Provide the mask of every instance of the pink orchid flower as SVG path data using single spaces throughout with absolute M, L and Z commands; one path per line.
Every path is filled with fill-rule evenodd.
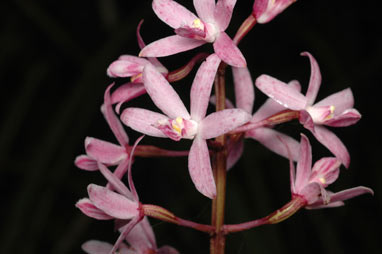
M 299 143 L 294 139 L 273 129 L 271 126 L 260 124 L 265 119 L 281 111 L 286 109 L 272 99 L 268 99 L 253 115 L 249 123 L 257 126 L 244 132 L 244 137 L 253 139 L 259 142 L 270 150 L 286 158 L 289 156 L 288 152 L 284 145 L 279 140 L 280 137 L 286 142 L 291 151 L 293 160 L 297 161 L 298 157 Z M 251 115 L 255 97 L 254 85 L 250 74 L 247 68 L 242 68 L 232 67 L 232 70 L 234 82 L 235 98 L 237 108 L 242 109 Z M 238 161 L 242 154 L 244 149 L 244 141 L 242 137 L 238 139 L 234 137 L 228 140 L 227 170 L 229 169 Z M 296 80 L 289 83 L 299 89 L 299 84 Z M 233 104 L 229 101 L 226 102 L 228 108 L 233 108 Z
M 126 237 L 126 241 L 129 245 L 129 246 L 122 242 L 119 247 L 117 253 L 124 254 L 178 254 L 179 252 L 171 246 L 166 245 L 159 248 L 157 246 L 154 233 L 150 224 L 148 221 L 147 217 L 146 217 L 134 227 Z M 84 251 L 89 254 L 108 254 L 113 249 L 113 245 L 109 243 L 96 240 L 89 240 L 81 246 Z
M 156 105 L 166 115 L 139 108 L 128 108 L 124 110 L 121 116 L 122 122 L 131 128 L 147 135 L 158 137 L 168 137 L 174 140 L 187 139 L 194 139 L 189 154 L 188 161 L 189 173 L 198 191 L 210 198 L 216 197 L 216 188 L 211 168 L 209 153 L 206 140 L 219 136 L 245 123 L 250 120 L 250 115 L 241 109 L 228 109 L 210 114 L 206 117 L 207 108 L 214 78 L 221 59 L 215 54 L 209 56 L 199 69 L 193 82 L 190 95 L 191 103 L 191 115 L 187 110 L 183 103 L 176 92 L 163 76 L 152 66 L 148 65 L 144 68 L 143 75 L 144 84 L 147 92 Z
M 257 21 L 257 23 L 266 23 L 270 21 L 283 11 L 290 5 L 296 1 L 297 0 L 255 0 L 253 7 L 253 14 Z
M 300 151 L 300 158 L 297 164 L 297 169 L 295 170 L 292 161 L 290 164 L 290 175 L 292 198 L 303 198 L 306 202 L 306 208 L 318 208 L 335 207 L 344 205 L 343 201 L 367 193 L 373 194 L 373 191 L 369 188 L 361 186 L 345 190 L 335 193 L 330 192 L 325 189 L 327 186 L 336 181 L 339 175 L 339 169 L 341 162 L 337 158 L 331 157 L 322 158 L 315 163 L 312 169 L 312 157 L 311 146 L 308 139 L 305 135 L 301 134 Z
M 265 94 L 286 108 L 299 112 L 299 119 L 302 124 L 313 133 L 317 140 L 327 147 L 347 168 L 350 163 L 350 156 L 345 146 L 337 136 L 322 125 L 327 125 L 333 127 L 342 127 L 354 124 L 362 117 L 357 110 L 353 108 L 354 102 L 353 95 L 350 88 L 338 92 L 314 104 L 321 82 L 321 76 L 318 64 L 311 54 L 305 52 L 300 55 L 309 57 L 311 65 L 311 73 L 308 90 L 305 96 L 300 92 L 295 89 L 276 79 L 267 75 L 261 75 L 256 81 L 256 86 Z
M 143 48 L 139 55 L 146 57 L 158 57 L 171 55 L 193 49 L 206 43 L 212 43 L 216 54 L 225 62 L 230 65 L 238 67 L 245 67 L 246 63 L 245 58 L 229 36 L 224 32 L 230 22 L 233 10 L 236 0 L 218 0 L 217 4 L 214 0 L 194 0 L 194 6 L 199 17 L 198 17 L 181 5 L 174 1 L 170 0 L 154 0 L 152 5 L 154 11 L 159 18 L 175 30 L 176 35 L 167 37 L 154 42 Z

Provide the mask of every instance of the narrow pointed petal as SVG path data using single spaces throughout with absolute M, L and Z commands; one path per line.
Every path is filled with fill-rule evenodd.
M 221 111 L 215 112 L 209 115 L 200 122 L 199 129 L 199 135 L 204 139 L 210 139 L 219 136 L 228 132 L 246 123 L 251 119 L 251 115 L 241 109 L 226 109 Z
M 97 162 L 96 160 L 92 158 L 87 155 L 79 155 L 81 156 L 77 156 L 75 160 L 75 164 L 78 168 L 89 171 L 94 171 L 98 170 Z
M 77 202 L 75 206 L 80 209 L 83 213 L 89 217 L 99 220 L 109 220 L 113 219 L 113 217 L 105 213 L 101 210 L 96 207 L 89 199 L 85 198 L 83 198 Z
M 121 195 L 111 191 L 104 187 L 93 184 L 90 184 L 88 187 L 89 198 L 94 205 L 98 208 L 103 211 L 107 214 L 115 218 L 122 219 L 130 219 L 135 217 L 139 215 L 138 207 L 138 203 L 128 199 Z
M 225 62 L 229 65 L 236 67 L 246 67 L 246 61 L 244 57 L 239 49 L 234 43 L 230 37 L 224 32 L 221 32 L 218 36 L 213 45 L 215 52 L 220 58 L 221 60 Z
M 121 145 L 124 146 L 128 145 L 129 139 L 120 121 L 113 111 L 110 93 L 110 89 L 112 88 L 113 84 L 106 89 L 104 96 L 104 104 L 101 108 L 101 110 L 113 133 Z
M 141 216 L 136 216 L 131 220 L 124 226 L 120 229 L 120 235 L 118 238 L 109 254 L 115 254 L 117 249 L 122 249 L 121 245 L 122 246 L 124 247 L 123 241 L 125 240 L 127 236 L 131 231 L 139 222 L 142 218 Z M 121 254 L 127 254 L 131 253 L 127 250 L 125 248 L 124 252 L 121 251 Z
M 244 144 L 243 139 L 241 139 L 237 142 L 235 142 L 230 146 L 229 147 L 227 158 L 227 170 L 231 169 L 237 162 L 241 157 L 243 153 L 244 149 Z
M 334 115 L 338 115 L 342 113 L 344 111 L 348 109 L 353 108 L 354 104 L 354 99 L 353 94 L 350 88 L 347 88 L 343 90 L 333 94 L 318 102 L 313 106 L 335 106 Z
M 194 14 L 184 7 L 176 2 L 172 0 L 153 0 L 152 7 L 155 13 L 158 17 L 160 19 L 164 22 L 171 27 L 175 29 L 183 25 L 191 25 L 193 21 L 198 18 Z
M 204 40 L 199 40 L 178 36 L 180 35 L 172 35 L 174 36 L 169 36 L 153 42 L 148 45 L 144 48 L 143 48 L 139 54 L 139 56 L 144 57 L 162 57 L 176 54 L 182 52 L 190 50 L 200 46 L 206 43 Z
M 121 194 L 130 199 L 133 199 L 133 196 L 130 191 L 123 183 L 119 178 L 119 177 L 114 174 L 105 166 L 101 163 L 99 163 L 98 166 L 100 171 L 103 175 L 117 192 Z M 128 163 L 128 160 L 125 160 L 124 162 L 120 164 L 126 167 Z
M 248 68 L 242 68 L 232 67 L 233 78 L 234 80 L 235 96 L 236 104 L 237 108 L 240 108 L 251 114 L 255 98 L 254 85 L 250 74 Z
M 90 240 L 81 245 L 82 250 L 89 254 L 106 254 L 110 252 L 113 246 L 109 243 L 101 241 L 95 240 Z
M 116 145 L 105 141 L 90 137 L 85 138 L 85 147 L 87 155 L 88 155 L 96 160 L 105 164 L 111 165 L 115 165 L 126 158 L 127 154 L 125 148 Z
M 315 126 L 315 131 L 313 134 L 320 143 L 321 143 L 331 151 L 343 164 L 346 168 L 348 168 L 350 163 L 350 156 L 345 146 L 339 138 L 332 132 L 326 128 L 322 126 Z
M 202 64 L 198 70 L 195 77 L 192 85 L 190 94 L 191 110 L 191 118 L 195 121 L 199 122 L 203 118 L 205 117 L 213 84 L 218 67 L 221 61 L 219 57 L 215 54 L 211 54 Z
M 332 118 L 324 122 L 323 124 L 328 126 L 337 127 L 344 127 L 352 125 L 356 123 L 361 119 L 361 115 L 356 109 L 352 108 L 352 109 L 345 110 L 341 115 L 335 116 Z
M 225 31 L 227 28 L 231 20 L 233 10 L 237 0 L 219 0 L 216 5 L 216 7 L 214 13 L 214 21 L 218 24 L 220 31 Z
M 120 113 L 120 109 L 123 103 L 127 102 L 141 95 L 146 93 L 146 90 L 143 84 L 144 83 L 133 83 L 129 82 L 129 83 L 124 84 L 117 88 L 111 95 L 111 103 L 113 104 L 118 103 L 116 107 L 116 111 L 118 115 Z
M 136 56 L 128 55 L 123 55 L 119 57 L 119 59 L 115 61 L 110 64 L 107 70 L 107 75 L 110 77 L 130 77 L 139 73 L 143 70 L 144 66 L 148 63 L 148 60 Z
M 297 0 L 255 0 L 253 7 L 253 14 L 257 20 L 257 22 L 262 24 L 266 23 L 270 21 L 283 11 L 291 4 Z
M 315 59 L 311 54 L 307 52 L 304 52 L 300 54 L 303 56 L 308 56 L 310 61 L 311 67 L 311 74 L 310 78 L 309 85 L 306 95 L 307 102 L 307 106 L 313 104 L 315 100 L 321 84 L 321 75 L 319 67 L 316 60 Z
M 149 223 L 147 217 L 145 217 L 142 221 L 137 224 L 126 237 L 126 241 L 136 250 L 137 250 L 139 254 L 141 250 L 142 253 L 145 253 L 143 251 L 149 248 L 150 249 L 155 249 L 157 248 L 155 240 L 155 237 L 152 228 Z
M 214 20 L 213 13 L 214 15 L 215 5 L 215 0 L 193 0 L 193 2 L 197 15 L 205 22 L 210 22 Z
M 246 137 L 252 138 L 256 140 L 262 144 L 270 150 L 288 159 L 289 155 L 286 145 L 287 145 L 293 161 L 298 161 L 300 152 L 300 146 L 299 142 L 289 136 L 286 135 L 270 128 L 256 128 L 246 132 Z M 285 144 L 284 144 L 278 139 L 281 138 Z
M 305 135 L 301 134 L 300 149 L 299 162 L 298 160 L 296 171 L 296 179 L 295 184 L 297 192 L 298 192 L 304 188 L 308 184 L 309 178 L 311 172 L 312 164 L 312 154 L 311 147 L 310 143 L 308 139 Z
M 270 76 L 266 75 L 262 75 L 257 78 L 255 83 L 258 88 L 265 94 L 276 101 L 283 106 L 289 109 L 296 110 L 300 110 L 304 109 L 307 101 L 304 95 L 297 91 L 292 87 Z
M 205 140 L 197 136 L 194 140 L 189 152 L 188 163 L 189 171 L 191 178 L 197 189 L 200 192 L 204 195 L 212 199 L 216 197 L 216 187 L 214 179 L 210 162 L 210 158 L 206 140 Z
M 137 131 L 150 136 L 159 137 L 168 137 L 161 131 L 157 127 L 152 126 L 159 121 L 164 119 L 168 119 L 168 117 L 162 114 L 151 111 L 145 109 L 137 108 L 126 108 L 121 115 L 121 120 L 124 124 Z
M 185 119 L 190 119 L 190 116 L 182 101 L 179 96 L 173 88 L 163 76 L 163 75 L 158 72 L 153 65 L 147 65 L 143 72 L 143 79 L 146 90 L 149 95 L 157 107 L 164 113 L 171 118 L 181 117 Z

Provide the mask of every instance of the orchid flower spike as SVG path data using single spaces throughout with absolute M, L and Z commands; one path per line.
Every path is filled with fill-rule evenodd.
M 282 12 L 290 5 L 296 1 L 297 0 L 255 0 L 254 2 L 252 15 L 256 18 L 258 24 L 259 23 L 266 23 L 270 21 L 276 17 L 276 16 Z
M 323 158 L 319 160 L 312 166 L 312 159 L 311 146 L 309 140 L 305 135 L 301 134 L 300 151 L 300 158 L 297 164 L 297 169 L 295 170 L 292 162 L 291 161 L 290 175 L 292 198 L 303 198 L 306 203 L 306 208 L 316 208 L 335 207 L 344 205 L 343 201 L 367 193 L 373 194 L 373 191 L 369 188 L 361 186 L 345 190 L 335 193 L 330 192 L 326 190 L 327 186 L 336 181 L 339 175 L 339 168 L 341 163 L 337 158 L 331 157 Z
M 157 246 L 154 233 L 152 228 L 146 216 L 142 221 L 137 224 L 124 239 L 129 245 L 128 245 L 123 242 L 120 245 L 117 253 L 124 254 L 144 254 L 148 253 L 163 254 L 178 254 L 179 252 L 171 246 L 166 245 L 159 248 Z M 89 254 L 109 254 L 113 247 L 114 246 L 109 243 L 96 240 L 89 240 L 82 245 L 82 249 Z
M 350 88 L 345 89 L 330 96 L 314 104 L 321 82 L 321 75 L 318 64 L 312 55 L 305 51 L 301 55 L 308 56 L 311 64 L 311 73 L 308 90 L 305 96 L 300 92 L 295 89 L 276 79 L 267 75 L 262 75 L 256 79 L 256 86 L 265 94 L 286 108 L 299 112 L 299 119 L 302 124 L 313 133 L 317 140 L 327 147 L 347 168 L 350 163 L 350 156 L 345 146 L 337 136 L 322 125 L 327 125 L 333 127 L 342 127 L 354 124 L 362 117 L 357 110 L 353 108 L 354 100 L 352 92 Z
M 206 43 L 213 43 L 214 50 L 221 60 L 232 66 L 241 67 L 245 67 L 246 63 L 245 58 L 229 36 L 224 32 L 228 26 L 232 16 L 233 9 L 237 0 L 218 0 L 217 4 L 214 0 L 194 0 L 193 2 L 198 16 L 197 16 L 178 3 L 172 0 L 154 0 L 152 4 L 154 11 L 159 18 L 175 30 L 176 35 L 167 37 L 154 42 L 143 48 L 139 55 L 145 57 L 158 57 L 167 56 L 193 49 Z
M 151 65 L 147 65 L 143 72 L 143 80 L 147 92 L 157 107 L 161 109 L 164 114 L 162 114 L 139 108 L 128 108 L 124 110 L 121 116 L 122 122 L 131 128 L 147 135 L 158 137 L 167 137 L 177 141 L 181 139 L 194 139 L 189 154 L 188 161 L 189 173 L 198 191 L 210 198 L 214 198 L 216 194 L 216 188 L 211 167 L 209 153 L 206 140 L 222 135 L 243 124 L 250 120 L 250 115 L 242 109 L 228 109 L 210 114 L 206 116 L 207 108 L 215 75 L 221 59 L 215 54 L 211 54 L 202 64 L 197 73 L 191 88 L 190 99 L 191 97 L 191 113 L 188 112 L 178 95 L 172 87 L 162 75 Z

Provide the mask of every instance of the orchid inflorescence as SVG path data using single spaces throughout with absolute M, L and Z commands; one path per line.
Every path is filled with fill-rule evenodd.
M 115 88 L 113 83 L 107 87 L 101 111 L 119 144 L 90 137 L 85 138 L 86 155 L 79 155 L 75 161 L 76 166 L 86 171 L 99 171 L 107 180 L 106 186 L 91 184 L 87 188 L 89 197 L 79 200 L 76 205 L 87 216 L 100 220 L 113 220 L 120 236 L 114 245 L 101 241 L 91 240 L 83 244 L 82 249 L 87 253 L 95 254 L 102 253 L 179 253 L 174 247 L 166 246 L 158 248 L 153 231 L 147 217 L 153 218 L 209 233 L 212 253 L 224 253 L 224 243 L 226 234 L 245 230 L 266 224 L 276 224 L 288 218 L 302 208 L 310 209 L 342 206 L 344 200 L 367 193 L 373 194 L 372 189 L 361 186 L 334 193 L 325 189 L 338 178 L 341 164 L 348 168 L 350 164 L 350 156 L 344 144 L 334 133 L 324 126 L 343 127 L 355 124 L 362 116 L 354 107 L 354 99 L 350 87 L 315 103 L 321 83 L 321 72 L 315 59 L 308 51 L 301 54 L 310 60 L 311 74 L 306 95 L 301 94 L 301 84 L 295 80 L 286 83 L 265 74 L 260 76 L 253 82 L 244 57 L 237 45 L 253 27 L 257 23 L 263 24 L 269 22 L 295 1 L 291 0 L 255 0 L 251 14 L 242 24 L 232 40 L 225 31 L 231 20 L 236 0 L 194 0 L 195 14 L 173 0 L 153 0 L 152 5 L 155 14 L 165 23 L 174 29 L 175 34 L 146 45 L 140 33 L 143 21 L 137 26 L 137 40 L 141 49 L 139 56 L 123 55 L 108 66 L 107 75 L 112 78 L 130 78 L 130 82 Z M 262 218 L 238 224 L 224 225 L 224 209 L 226 172 L 241 158 L 246 137 L 256 140 L 275 153 L 289 159 L 291 200 L 279 209 Z M 213 214 L 210 226 L 180 218 L 165 208 L 140 202 L 131 174 L 134 157 L 154 157 L 188 156 L 188 170 L 197 191 L 212 200 Z M 335 156 L 322 158 L 312 165 L 312 149 L 307 135 L 301 134 L 300 142 L 288 135 L 275 130 L 274 126 L 296 119 L 322 144 Z M 190 150 L 178 151 L 141 144 L 142 137 L 132 144 L 123 125 L 144 135 L 175 140 L 192 139 Z M 206 43 L 212 43 L 213 53 L 197 53 L 186 65 L 170 72 L 157 58 L 171 55 L 197 48 Z M 193 81 L 190 92 L 190 105 L 189 111 L 170 83 L 184 79 L 200 61 L 200 66 Z M 121 108 L 135 98 L 147 94 L 160 111 L 156 112 L 146 109 L 134 107 Z M 234 81 L 235 105 L 225 97 L 225 69 L 231 65 Z M 256 112 L 252 113 L 254 102 L 254 85 L 270 98 Z M 210 104 L 216 105 L 216 112 L 206 113 Z M 128 187 L 121 180 L 126 175 Z M 211 95 L 213 86 L 216 94 Z

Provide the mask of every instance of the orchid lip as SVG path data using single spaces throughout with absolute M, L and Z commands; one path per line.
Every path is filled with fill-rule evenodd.
M 189 119 L 185 119 L 181 117 L 177 117 L 174 119 L 163 119 L 152 125 L 162 131 L 165 135 L 172 139 L 176 141 L 178 141 L 183 138 L 184 139 L 193 139 L 197 133 L 198 125 L 194 120 Z

